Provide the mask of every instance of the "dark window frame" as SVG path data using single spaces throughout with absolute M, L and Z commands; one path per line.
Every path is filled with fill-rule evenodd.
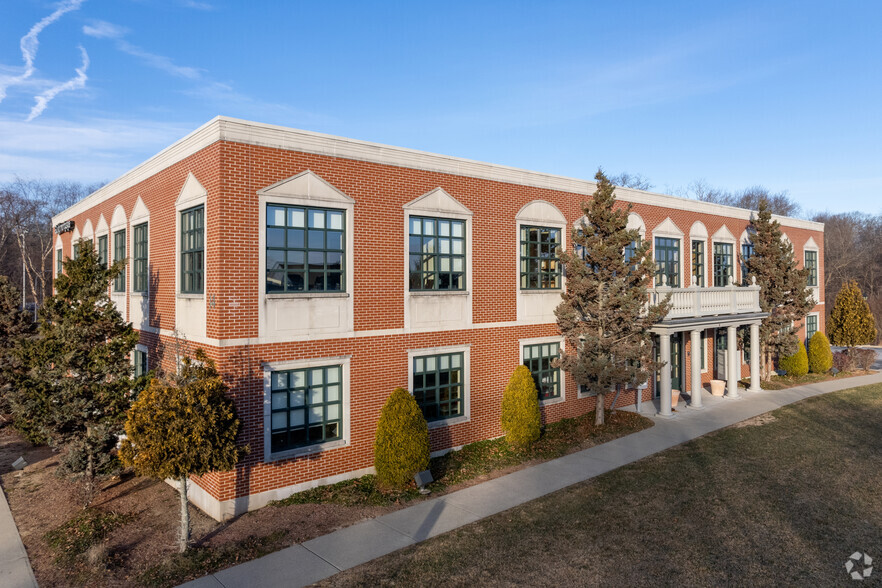
M 814 250 L 804 250 L 804 268 L 809 269 L 809 274 L 807 280 L 807 286 L 812 287 L 818 287 L 818 251 Z M 812 258 L 810 263 L 809 257 Z
M 713 242 L 713 287 L 725 287 L 729 285 L 729 277 L 734 278 L 734 244 L 729 242 Z M 724 269 L 728 271 L 720 271 Z
M 682 261 L 681 257 L 681 240 L 678 238 L 659 236 L 654 238 L 654 250 L 653 255 L 656 267 L 655 278 L 656 287 L 662 285 L 662 275 L 667 275 L 667 286 L 674 288 L 680 287 L 680 269 Z
M 185 294 L 204 294 L 205 270 L 205 205 L 199 205 L 180 212 L 181 231 L 180 236 L 181 240 L 180 247 L 180 293 Z
M 148 353 L 139 349 L 135 349 L 133 352 L 133 374 L 135 378 L 141 377 L 147 373 L 149 368 L 149 362 Z
M 742 285 L 748 285 L 748 271 L 747 264 L 749 260 L 755 253 L 755 249 L 754 244 L 750 241 L 742 242 L 741 247 L 741 264 L 740 264 L 742 276 Z
M 133 240 L 132 265 L 133 269 L 132 292 L 147 293 L 149 288 L 148 279 L 149 234 L 148 223 L 144 222 L 134 226 L 132 230 L 133 236 Z
M 523 344 L 523 364 L 530 370 L 536 384 L 540 402 L 560 398 L 562 394 L 562 376 L 560 367 L 552 367 L 551 362 L 560 356 L 560 342 L 555 341 L 551 342 Z M 543 380 L 550 375 L 550 381 Z M 549 354 L 545 353 L 547 346 Z
M 100 235 L 97 240 L 97 246 L 98 260 L 100 265 L 105 269 L 108 267 L 108 235 Z
M 537 291 L 546 290 L 559 290 L 561 286 L 561 264 L 557 254 L 557 249 L 561 247 L 562 228 L 552 227 L 525 224 L 520 226 L 520 289 Z
M 705 248 L 705 241 L 701 240 L 692 240 L 691 244 L 692 256 L 692 275 L 693 285 L 704 287 L 705 283 L 705 273 L 706 261 Z
M 270 453 L 275 454 L 306 447 L 342 440 L 344 433 L 344 366 L 339 364 L 274 371 L 270 375 Z M 321 419 L 315 413 L 316 409 L 321 412 Z M 320 400 L 315 397 L 316 392 L 321 395 Z M 282 419 L 286 424 L 280 427 Z M 296 378 L 299 373 L 303 379 Z
M 120 260 L 126 261 L 126 229 L 121 229 L 112 233 L 113 237 L 114 255 L 113 259 L 114 263 Z M 116 293 L 126 293 L 126 273 L 127 267 L 124 265 L 119 275 L 114 279 L 113 290 Z
M 346 210 L 333 208 L 271 203 L 266 204 L 265 293 L 270 294 L 299 293 L 340 293 L 346 291 Z M 281 210 L 284 217 L 282 225 L 275 223 L 275 213 L 273 209 Z M 332 218 L 341 218 L 340 228 L 329 226 Z M 282 288 L 271 288 L 272 281 L 277 281 Z M 270 268 L 271 258 L 275 258 L 274 267 Z M 310 226 L 318 223 L 321 214 L 321 226 Z M 339 247 L 334 246 L 334 240 L 339 240 Z M 299 277 L 300 288 L 296 288 Z M 338 255 L 339 262 L 333 262 Z M 280 260 L 281 266 L 276 265 Z
M 408 273 L 409 291 L 414 292 L 454 292 L 466 290 L 467 274 L 467 221 L 462 219 L 416 215 L 410 215 L 408 221 Z M 420 232 L 414 233 L 415 221 L 420 222 Z M 440 234 L 445 223 L 448 227 L 448 235 Z M 442 251 L 444 243 L 448 245 L 446 253 Z M 461 227 L 461 234 L 456 234 L 456 227 Z M 418 239 L 419 247 L 415 252 L 414 247 Z M 460 252 L 456 254 L 457 245 L 460 245 Z M 447 269 L 441 269 L 446 262 Z M 455 269 L 459 261 L 460 269 Z M 432 227 L 429 232 L 426 227 Z
M 62 276 L 63 271 L 63 249 L 56 249 L 56 277 Z
M 466 375 L 465 352 L 456 352 L 420 355 L 412 357 L 412 394 L 428 423 L 444 421 L 465 416 L 465 379 Z
M 808 344 L 811 338 L 819 329 L 819 316 L 815 314 L 810 314 L 806 316 L 806 344 Z M 810 323 L 811 323 L 813 327 L 810 333 Z

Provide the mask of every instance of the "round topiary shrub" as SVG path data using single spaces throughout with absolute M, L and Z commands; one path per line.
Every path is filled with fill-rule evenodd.
M 797 353 L 780 359 L 779 363 L 779 367 L 787 372 L 787 376 L 800 377 L 805 376 L 808 372 L 808 358 L 805 346 L 799 342 Z
M 505 389 L 502 401 L 501 426 L 506 435 L 507 442 L 514 447 L 525 448 L 539 439 L 541 423 L 537 388 L 530 370 L 525 366 L 521 365 L 516 368 L 508 384 Z
M 811 373 L 822 374 L 827 372 L 832 368 L 833 362 L 832 352 L 829 341 L 826 336 L 818 330 L 811 338 L 809 342 L 808 355 L 809 370 Z
M 411 394 L 402 388 L 396 388 L 389 397 L 381 412 L 377 428 L 374 447 L 375 453 L 374 463 L 379 483 L 382 487 L 400 489 L 407 485 L 415 474 L 428 468 L 430 455 L 428 429 L 425 419 L 417 403 Z

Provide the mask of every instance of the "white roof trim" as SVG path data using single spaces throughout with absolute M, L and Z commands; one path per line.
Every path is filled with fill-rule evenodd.
M 596 188 L 595 182 L 476 161 L 278 126 L 225 117 L 216 117 L 138 166 L 109 183 L 73 206 L 53 217 L 53 224 L 69 219 L 129 188 L 208 146 L 218 141 L 228 141 L 370 162 L 563 191 L 590 196 Z M 753 213 L 749 210 L 645 191 L 616 187 L 616 195 L 619 200 L 707 214 L 730 217 L 749 221 Z M 821 231 L 824 224 L 773 215 L 782 225 Z

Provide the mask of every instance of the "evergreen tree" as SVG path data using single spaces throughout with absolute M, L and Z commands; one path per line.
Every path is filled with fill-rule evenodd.
M 503 394 L 501 413 L 501 426 L 506 435 L 506 439 L 511 446 L 523 449 L 528 447 L 540 438 L 541 430 L 541 416 L 538 397 L 538 391 L 533 377 L 529 369 L 525 365 L 520 365 L 515 369 Z
M 828 329 L 830 339 L 834 345 L 850 347 L 873 344 L 876 339 L 876 328 L 875 319 L 856 281 L 848 281 L 842 287 L 835 299 Z
M 12 399 L 21 382 L 25 372 L 18 349 L 34 332 L 35 326 L 28 312 L 19 308 L 21 295 L 5 276 L 0 276 L 0 413 L 14 412 Z
M 652 283 L 655 267 L 651 257 L 649 243 L 638 243 L 631 259 L 626 259 L 625 250 L 631 243 L 639 241 L 639 231 L 626 229 L 629 208 L 615 208 L 614 187 L 600 170 L 596 174 L 597 188 L 589 202 L 582 204 L 585 217 L 580 228 L 571 233 L 576 252 L 562 251 L 560 257 L 566 268 L 567 288 L 555 312 L 559 327 L 567 342 L 558 364 L 590 392 L 597 395 L 596 425 L 604 424 L 605 394 L 617 387 L 646 381 L 652 373 L 663 365 L 653 360 L 650 327 L 661 320 L 669 310 L 669 301 L 648 307 L 648 290 Z
M 65 262 L 64 272 L 55 282 L 56 294 L 49 298 L 41 309 L 38 336 L 23 347 L 23 356 L 28 365 L 27 378 L 15 398 L 29 419 L 52 445 L 66 448 L 70 463 L 82 462 L 86 503 L 91 502 L 96 475 L 116 444 L 116 435 L 122 432 L 125 415 L 133 396 L 132 368 L 129 357 L 138 338 L 131 325 L 125 322 L 108 295 L 109 283 L 125 268 L 122 260 L 107 268 L 102 267 L 93 247 L 80 247 L 76 259 Z
M 802 320 L 814 304 L 807 283 L 809 271 L 805 269 L 798 270 L 791 243 L 784 241 L 779 221 L 773 220 L 767 201 L 761 199 L 757 214 L 752 218 L 749 230 L 754 248 L 753 256 L 743 261 L 748 271 L 747 280 L 755 279 L 760 288 L 760 306 L 762 311 L 770 313 L 761 323 L 760 332 L 762 379 L 767 380 L 771 377 L 774 359 L 793 355 L 800 343 L 794 333 L 796 323 Z
M 179 550 L 185 552 L 189 544 L 190 531 L 187 487 L 189 475 L 201 475 L 213 471 L 226 471 L 234 468 L 241 454 L 249 449 L 236 447 L 236 439 L 239 429 L 239 422 L 235 415 L 233 401 L 226 396 L 228 388 L 210 359 L 199 348 L 194 362 L 188 356 L 184 358 L 181 372 L 171 384 L 154 378 L 130 408 L 125 426 L 126 437 L 122 442 L 120 453 L 122 461 L 133 468 L 139 474 L 163 480 L 169 478 L 178 480 L 181 509 L 181 526 Z
M 378 481 L 382 487 L 399 489 L 405 487 L 418 472 L 428 469 L 430 460 L 430 443 L 427 423 L 422 412 L 412 394 L 402 388 L 395 388 L 381 410 L 375 435 L 374 452 L 374 462 Z

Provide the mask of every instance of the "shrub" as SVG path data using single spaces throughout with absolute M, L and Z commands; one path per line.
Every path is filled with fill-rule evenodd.
M 845 351 L 840 351 L 833 354 L 833 367 L 842 372 L 847 372 L 852 371 L 855 367 L 855 358 Z
M 521 365 L 516 368 L 503 394 L 501 416 L 501 426 L 506 435 L 507 442 L 514 447 L 525 448 L 539 439 L 541 422 L 537 389 L 532 374 L 526 366 Z
M 800 377 L 805 376 L 808 372 L 808 358 L 805 346 L 800 343 L 795 354 L 779 359 L 779 367 L 787 372 L 787 376 Z
M 832 341 L 837 345 L 851 347 L 858 345 L 871 344 L 875 341 L 877 332 L 874 317 L 856 281 L 849 281 L 844 284 L 836 296 L 830 318 L 828 328 Z
M 860 349 L 854 348 L 849 350 L 849 354 L 852 358 L 856 367 L 862 370 L 870 370 L 875 362 L 877 358 L 875 351 L 868 349 Z
M 417 472 L 428 469 L 430 452 L 429 447 L 428 426 L 419 407 L 411 394 L 402 388 L 396 388 L 389 397 L 381 412 L 377 428 L 374 447 L 375 453 L 374 463 L 381 486 L 395 488 L 403 488 Z
M 808 357 L 809 369 L 812 373 L 821 374 L 825 373 L 831 369 L 832 365 L 832 353 L 829 341 L 822 332 L 818 331 L 810 338 L 808 349 Z

